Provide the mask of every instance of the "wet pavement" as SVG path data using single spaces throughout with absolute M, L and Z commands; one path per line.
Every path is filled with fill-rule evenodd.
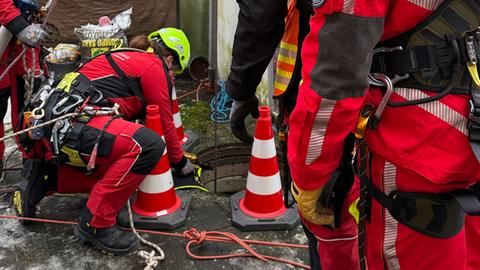
M 91 246 L 81 243 L 73 234 L 73 225 L 64 225 L 41 223 L 37 223 L 27 226 L 21 225 L 17 220 L 7 219 L 0 219 L 0 270 L 47 269 L 52 270 L 75 269 L 142 269 L 145 265 L 142 258 L 135 254 L 124 256 L 111 256 L 103 254 Z M 284 242 L 299 244 L 307 244 L 307 239 L 300 226 L 288 231 L 242 232 L 231 226 L 229 195 L 208 193 L 196 190 L 188 192 L 192 195 L 191 206 L 185 226 L 178 228 L 175 232 L 182 232 L 191 228 L 210 231 L 214 230 L 231 232 L 243 238 L 267 241 Z M 295 269 L 291 266 L 274 262 L 264 262 L 250 258 L 239 258 L 224 260 L 195 260 L 190 258 L 185 251 L 186 239 L 147 234 L 142 234 L 146 239 L 159 245 L 165 252 L 165 260 L 154 269 L 171 269 L 180 270 L 207 269 L 211 270 L 222 269 L 257 269 L 272 270 Z M 86 202 L 88 195 L 84 194 L 64 196 L 55 195 L 45 198 L 38 206 L 37 217 L 41 218 L 73 221 L 77 219 Z M 213 146 L 214 125 L 210 121 L 210 116 L 193 110 L 192 114 L 199 116 L 185 119 L 184 123 L 187 127 L 195 122 L 205 124 L 204 130 L 196 130 L 202 138 L 201 143 L 196 147 L 195 152 Z M 266 254 L 307 264 L 308 258 L 307 249 L 254 246 L 259 253 Z M 233 252 L 243 252 L 239 245 L 206 242 L 201 246 L 193 248 L 194 253 L 203 255 L 222 254 Z M 218 125 L 219 144 L 235 142 L 231 135 L 228 125 Z M 0 194 L 0 215 L 15 215 L 10 203 L 10 197 Z M 20 171 L 8 171 L 5 179 L 0 182 L 0 186 L 10 186 L 19 180 Z M 7 166 L 11 166 L 22 161 L 17 151 L 8 161 Z M 11 139 L 7 145 L 6 156 L 13 152 L 16 147 Z M 250 125 L 249 130 L 253 131 L 254 125 Z M 141 247 L 149 252 L 151 248 Z
M 27 226 L 22 225 L 16 220 L 0 219 L 0 269 L 130 269 L 143 269 L 144 264 L 141 258 L 135 254 L 124 256 L 111 256 L 103 254 L 91 246 L 81 243 L 73 234 L 73 225 L 64 225 L 37 223 Z M 176 232 L 182 232 L 187 229 L 193 227 L 199 230 L 214 230 L 232 232 L 247 239 L 305 244 L 307 240 L 300 227 L 289 231 L 267 232 L 241 232 L 231 226 L 229 200 L 228 196 L 210 194 L 199 191 L 192 191 L 192 202 L 186 226 L 179 228 Z M 185 251 L 186 240 L 179 238 L 142 234 L 149 240 L 159 245 L 164 250 L 166 258 L 156 269 L 262 269 L 270 270 L 294 269 L 294 267 L 274 262 L 267 263 L 249 258 L 240 258 L 225 260 L 210 260 L 200 261 L 189 258 Z M 86 194 L 73 197 L 57 196 L 46 197 L 39 205 L 37 216 L 41 218 L 69 220 L 75 220 L 86 202 Z M 303 249 L 276 248 L 256 246 L 258 252 L 300 262 L 307 262 L 307 250 Z M 225 254 L 231 252 L 240 252 L 241 248 L 232 244 L 210 243 L 193 249 L 194 253 L 205 255 L 212 254 Z M 3 199 L 0 203 L 0 215 L 14 215 L 14 212 Z M 151 250 L 142 246 L 142 249 Z

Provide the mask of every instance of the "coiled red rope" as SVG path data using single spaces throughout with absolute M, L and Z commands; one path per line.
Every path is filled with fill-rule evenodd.
M 308 249 L 307 245 L 294 244 L 243 239 L 230 232 L 210 231 L 198 231 L 195 227 L 182 233 L 175 233 L 136 229 L 139 232 L 158 235 L 184 238 L 188 241 L 185 247 L 187 254 L 194 259 L 201 260 L 222 259 L 226 259 L 238 257 L 253 257 L 265 262 L 270 261 L 274 261 L 306 269 L 310 269 L 309 266 L 301 263 L 272 256 L 260 254 L 253 249 L 250 245 L 260 245 L 278 247 L 297 248 Z M 243 247 L 248 252 L 243 252 L 219 255 L 200 255 L 194 254 L 191 250 L 191 246 L 201 245 L 206 241 L 228 243 L 236 243 Z M 67 225 L 74 225 L 78 222 L 70 221 L 36 218 L 32 218 L 4 215 L 0 215 L 0 219 L 10 219 L 25 220 L 37 222 L 49 223 Z

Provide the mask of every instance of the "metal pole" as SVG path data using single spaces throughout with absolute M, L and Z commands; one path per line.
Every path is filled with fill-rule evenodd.
M 214 88 L 216 82 L 217 60 L 217 16 L 218 4 L 217 0 L 210 0 L 209 13 L 209 64 L 208 73 L 210 86 Z
M 208 77 L 210 85 L 210 88 L 213 88 L 215 93 L 214 98 L 217 98 L 217 87 L 216 83 L 217 67 L 217 6 L 218 3 L 217 0 L 210 0 L 209 11 L 209 60 Z M 218 132 L 217 119 L 218 116 L 217 109 L 218 104 L 215 101 L 214 116 L 215 114 L 214 129 L 214 157 L 215 161 L 214 172 L 214 192 L 217 193 L 217 168 L 218 164 L 217 147 L 217 130 Z

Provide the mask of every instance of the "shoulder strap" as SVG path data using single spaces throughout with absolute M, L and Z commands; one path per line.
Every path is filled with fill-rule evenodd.
M 125 72 L 123 71 L 113 59 L 111 55 L 111 52 L 104 53 L 107 60 L 111 66 L 120 77 L 122 80 L 128 87 L 132 92 L 135 95 L 140 98 L 141 101 L 143 106 L 145 107 L 146 103 L 143 95 L 138 84 L 134 82 L 126 76 Z

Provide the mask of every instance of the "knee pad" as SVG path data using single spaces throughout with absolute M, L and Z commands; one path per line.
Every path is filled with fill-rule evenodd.
M 164 141 L 158 134 L 151 130 L 145 127 L 141 127 L 132 137 L 139 145 L 141 148 L 141 152 L 131 169 L 131 172 L 145 175 L 151 172 L 155 167 L 159 161 L 162 156 L 165 149 L 166 145 Z

